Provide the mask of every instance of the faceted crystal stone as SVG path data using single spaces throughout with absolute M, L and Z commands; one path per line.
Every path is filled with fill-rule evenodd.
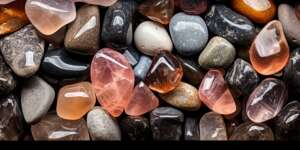
M 198 86 L 201 82 L 204 76 L 204 72 L 203 71 L 199 66 L 199 65 L 192 60 L 191 59 L 183 58 L 182 58 L 178 56 L 177 55 L 178 61 L 179 59 L 183 68 L 183 81 L 185 81 L 190 84 Z
M 4 60 L 2 56 L 0 56 L 0 79 L 3 79 L 1 80 L 0 81 L 0 95 L 3 95 L 8 93 L 13 90 L 16 86 L 17 85 L 17 81 L 13 74 L 11 69 L 7 65 Z
M 141 4 L 139 6 L 139 12 L 145 16 L 146 16 L 152 20 L 156 21 L 162 24 L 168 24 L 170 20 L 173 15 L 174 11 L 174 1 L 172 0 L 146 0 Z
M 32 78 L 26 79 L 23 85 L 21 92 L 21 104 L 22 110 L 25 120 L 28 124 L 38 122 L 41 118 L 45 116 L 50 108 L 54 100 L 55 96 L 55 92 L 53 88 L 46 82 L 44 80 L 37 76 L 33 76 Z
M 166 141 L 164 140 L 171 141 L 176 141 L 180 140 L 182 133 L 182 129 L 184 118 L 184 114 L 180 111 L 174 108 L 170 107 L 159 107 L 152 111 L 150 115 L 150 122 L 153 138 L 156 141 Z
M 16 0 L 1 0 L 0 3 L 1 4 L 7 4 L 12 2 Z
M 133 38 L 133 22 L 136 6 L 135 1 L 133 0 L 120 0 L 110 7 L 109 8 L 106 12 L 103 23 L 101 37 L 104 43 L 107 47 L 113 48 L 117 50 L 123 50 L 127 48 L 127 47 L 131 45 Z
M 129 63 L 132 67 L 136 66 L 139 62 L 140 58 L 141 57 L 139 52 L 134 48 L 131 46 L 129 47 L 125 50 L 124 49 L 123 55 L 125 56 Z
M 187 141 L 199 141 L 200 139 L 199 123 L 198 119 L 190 117 L 186 118 L 185 119 L 184 136 L 184 140 Z
M 93 55 L 99 50 L 100 36 L 100 11 L 98 7 L 97 6 L 89 5 L 85 5 L 80 8 L 77 13 L 77 16 L 75 20 L 71 25 L 70 23 L 65 39 L 64 44 L 67 49 L 72 52 L 82 54 L 88 54 Z
M 54 33 L 67 24 L 68 24 L 73 21 L 76 17 L 76 11 L 75 4 L 70 0 L 27 0 L 25 10 L 26 10 L 26 14 L 33 25 L 42 33 L 46 35 L 50 35 Z
M 197 15 L 201 14 L 207 10 L 208 4 L 208 0 L 175 0 L 175 5 L 180 8 L 186 13 L 190 14 Z
M 145 141 L 151 139 L 151 133 L 150 124 L 148 118 L 141 116 L 127 116 L 122 119 L 120 124 L 124 138 L 124 140 L 137 141 Z
M 279 140 L 299 140 L 300 138 L 300 131 L 299 127 L 300 123 L 300 103 L 297 101 L 293 101 L 289 103 L 281 110 L 281 111 L 275 119 L 274 126 L 275 124 L 275 131 L 276 139 Z
M 255 87 L 259 84 L 259 78 L 257 74 L 251 65 L 247 62 L 242 59 L 238 58 L 239 59 L 236 59 L 233 65 L 227 70 L 226 77 L 225 77 L 228 84 L 237 94 L 238 95 L 242 95 L 246 96 L 250 94 Z
M 114 118 L 106 111 L 100 107 L 98 106 L 95 107 L 89 112 L 87 116 L 87 126 L 92 140 L 97 141 L 97 140 L 104 141 L 120 141 L 121 139 L 121 131 L 117 122 L 115 118 Z
M 208 71 L 206 75 L 204 77 L 199 88 L 199 97 L 202 102 L 209 108 L 215 112 L 216 112 L 220 114 L 228 115 L 233 113 L 237 110 L 235 102 L 233 97 L 224 80 L 222 72 L 218 70 L 213 70 L 213 69 Z
M 217 4 L 219 5 L 213 5 L 210 9 L 210 11 L 206 14 L 205 19 L 207 25 L 210 32 L 222 37 L 234 44 L 243 45 L 247 45 L 251 43 L 255 37 L 256 33 L 254 25 L 245 17 L 233 11 L 229 8 L 224 5 Z
M 280 80 L 273 78 L 267 78 L 260 83 L 251 94 L 248 99 L 246 109 L 247 116 L 248 116 L 250 120 L 256 123 L 260 123 L 264 122 L 273 118 L 278 114 L 285 102 L 287 98 L 287 89 L 285 83 Z
M 198 97 L 198 90 L 193 86 L 183 82 L 180 82 L 178 86 L 173 90 L 170 92 L 163 94 L 158 95 L 164 100 L 164 101 L 173 106 L 181 109 L 191 111 L 196 111 L 200 109 L 201 103 L 200 99 Z
M 95 90 L 97 98 L 103 108 L 109 112 L 112 116 L 116 117 L 120 116 L 126 106 L 127 106 L 133 92 L 134 84 L 134 73 L 130 65 L 127 60 L 123 55 L 116 51 L 108 48 L 103 48 L 96 53 L 92 62 L 91 67 L 91 79 L 93 87 Z
M 298 49 L 293 50 L 290 57 L 288 65 L 285 68 L 284 72 L 284 76 L 289 88 L 292 89 L 288 92 L 290 92 L 295 95 L 296 95 L 300 94 L 300 66 L 300 48 L 296 48 Z
M 201 117 L 199 125 L 200 131 L 200 140 L 206 140 L 211 141 L 211 140 L 215 141 L 220 140 L 227 140 L 227 133 L 226 128 L 223 117 L 220 115 L 214 112 L 208 112 Z
M 29 22 L 26 16 L 24 7 L 26 1 L 24 0 L 18 0 L 18 3 L 17 1 L 7 5 L 0 6 L 0 35 L 2 35 L 14 32 L 18 30 L 24 26 L 29 23 Z M 6 4 L 13 1 L 11 0 L 2 0 L 0 3 L 5 4 Z
M 151 67 L 146 77 L 146 81 L 145 82 L 149 85 L 150 89 L 160 93 L 167 93 L 171 91 L 176 88 L 179 84 L 183 75 L 183 71 L 182 67 L 180 63 L 175 56 L 174 56 L 169 52 L 165 51 L 161 51 L 158 55 L 154 57 Z
M 272 20 L 274 17 L 276 13 L 276 6 L 273 0 L 232 0 L 231 3 L 231 5 L 236 11 L 249 18 L 253 21 L 258 23 L 262 23 L 263 24 L 268 22 Z
M 4 58 L 6 62 L 17 75 L 21 77 L 29 77 L 36 73 L 38 70 L 44 54 L 44 50 L 45 44 L 44 40 L 39 37 L 36 31 L 32 25 L 28 25 L 18 31 L 3 38 L 1 43 L 1 51 Z
M 91 85 L 89 82 L 82 82 L 74 84 L 63 86 L 59 91 L 57 101 L 56 111 L 59 117 L 69 120 L 77 120 L 81 118 L 89 111 L 93 108 L 96 102 L 96 97 Z
M 142 55 L 138 63 L 134 68 L 134 70 L 136 81 L 140 81 L 144 80 L 150 68 L 152 63 L 152 59 L 150 57 L 146 56 L 143 55 L 143 57 Z
M 73 121 L 67 120 L 62 119 L 55 114 L 54 112 L 51 112 L 45 116 L 40 122 L 31 126 L 31 132 L 33 137 L 35 141 L 85 141 L 90 140 L 90 139 L 87 127 L 86 122 L 83 118 L 78 120 Z
M 107 7 L 112 5 L 116 2 L 118 1 L 116 0 L 73 0 L 71 1 L 78 2 L 82 2 L 91 4 L 96 5 L 104 6 Z
M 15 96 L 10 94 L 8 96 L 1 98 L 0 103 L 0 128 L 0 141 L 4 141 L 5 140 L 9 141 L 13 140 L 16 141 L 19 139 L 23 132 L 22 115 L 22 113 L 18 104 L 18 102 Z
M 265 124 L 258 124 L 250 122 L 245 122 L 237 127 L 230 138 L 230 140 L 239 141 L 269 141 L 274 140 L 273 132 L 272 131 L 270 127 L 269 127 Z
M 133 92 L 132 96 L 127 106 L 125 109 L 126 114 L 133 116 L 139 116 L 151 111 L 157 107 L 158 107 L 159 103 L 159 101 L 152 91 L 147 87 L 143 81 L 142 81 L 136 85 Z
M 252 45 L 249 51 L 250 60 L 252 64 L 252 65 L 257 72 L 263 75 L 271 75 L 276 73 L 280 71 L 287 65 L 289 58 L 289 47 L 285 37 L 281 23 L 278 21 L 274 20 L 274 21 L 269 22 L 260 32 L 257 36 Z

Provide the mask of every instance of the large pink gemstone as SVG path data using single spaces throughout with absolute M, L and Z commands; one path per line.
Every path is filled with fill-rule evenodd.
M 209 108 L 215 112 L 221 114 L 226 115 L 233 114 L 237 109 L 236 104 L 232 95 L 224 80 L 222 72 L 218 70 L 213 70 L 213 69 L 208 71 L 203 79 L 199 88 L 199 97 L 202 102 Z
M 0 0 L 0 4 L 7 4 L 13 2 L 15 0 Z
M 137 84 L 134 90 L 133 95 L 128 105 L 125 109 L 126 114 L 133 116 L 139 116 L 144 114 L 154 109 L 159 106 L 159 101 L 152 91 L 149 89 L 145 83 L 141 81 L 139 84 Z
M 117 0 L 72 0 L 75 2 L 82 2 L 91 4 L 96 5 L 105 6 L 105 7 L 113 5 L 116 1 L 117 3 Z
M 75 20 L 76 16 L 76 10 L 74 2 L 70 0 L 27 0 L 25 8 L 26 13 L 29 19 L 34 26 L 42 33 L 46 35 L 50 35 L 54 33 L 67 24 L 68 24 L 74 20 Z
M 123 55 L 116 51 L 108 48 L 103 48 L 97 52 L 93 59 L 91 66 L 91 77 L 92 85 L 95 90 L 97 98 L 102 107 L 109 112 L 112 116 L 117 117 L 121 115 L 126 106 L 127 106 L 133 92 L 134 84 L 134 73 L 127 59 Z

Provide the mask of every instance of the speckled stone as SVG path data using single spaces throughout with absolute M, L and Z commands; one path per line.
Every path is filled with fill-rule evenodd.
M 200 53 L 200 52 L 205 46 L 208 40 L 208 30 L 206 25 L 204 21 L 200 16 L 194 15 L 189 15 L 182 12 L 181 12 L 172 17 L 171 22 L 170 20 L 169 28 L 171 35 L 173 43 L 178 53 L 185 56 L 191 56 Z
M 4 61 L 3 57 L 1 55 L 0 57 L 0 80 L 1 78 L 0 83 L 0 95 L 6 94 L 13 90 L 16 86 L 17 85 L 17 81 L 14 76 L 11 69 L 8 67 Z

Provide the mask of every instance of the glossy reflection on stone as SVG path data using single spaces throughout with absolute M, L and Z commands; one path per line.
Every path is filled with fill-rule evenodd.
M 270 141 L 274 140 L 274 136 L 271 128 L 269 127 L 265 124 L 258 124 L 250 122 L 245 122 L 237 127 L 230 138 L 230 140 L 237 141 Z
M 221 140 L 227 140 L 227 133 L 225 124 L 224 120 L 222 116 L 214 112 L 208 112 L 202 116 L 199 123 L 200 133 L 200 140 L 214 141 Z
M 196 118 L 192 117 L 188 117 L 186 118 L 185 118 L 184 135 L 184 140 L 187 141 L 199 141 L 200 139 L 199 122 L 200 121 Z
M 289 57 L 289 46 L 286 40 L 282 25 L 280 22 L 275 20 L 268 23 L 260 32 L 257 36 L 252 45 L 249 51 L 250 60 L 252 65 L 257 72 L 263 75 L 271 75 L 279 72 L 280 71 L 287 65 Z
M 202 102 L 209 108 L 215 112 L 219 113 L 220 114 L 228 115 L 233 113 L 237 110 L 235 102 L 233 97 L 224 80 L 222 72 L 218 70 L 209 70 L 205 76 L 204 77 L 199 88 L 199 97 Z
M 275 117 L 279 112 L 286 101 L 287 97 L 287 91 L 285 83 L 280 80 L 273 78 L 267 78 L 260 83 L 251 94 L 248 99 L 246 107 L 246 111 L 247 115 L 251 121 L 258 123 L 261 123 L 271 119 Z
M 292 90 L 288 92 L 290 92 L 296 95 L 300 94 L 300 66 L 300 48 L 296 48 L 298 49 L 293 50 L 290 57 L 288 65 L 285 68 L 284 73 L 284 77 L 290 89 L 292 89 Z
M 208 0 L 175 0 L 175 5 L 180 8 L 186 13 L 190 14 L 197 15 L 204 13 L 207 9 L 208 5 Z

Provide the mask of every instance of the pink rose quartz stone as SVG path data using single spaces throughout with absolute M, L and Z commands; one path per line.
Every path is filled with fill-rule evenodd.
M 91 77 L 92 85 L 95 91 L 97 98 L 99 102 L 105 110 L 109 112 L 113 117 L 117 117 L 121 115 L 125 108 L 127 106 L 133 92 L 134 84 L 134 73 L 127 59 L 120 53 L 112 49 L 108 48 L 103 48 L 96 53 L 92 61 L 91 68 Z
M 107 7 L 112 5 L 116 2 L 118 1 L 116 0 L 72 0 L 75 2 L 82 2 L 90 4 L 103 6 Z

